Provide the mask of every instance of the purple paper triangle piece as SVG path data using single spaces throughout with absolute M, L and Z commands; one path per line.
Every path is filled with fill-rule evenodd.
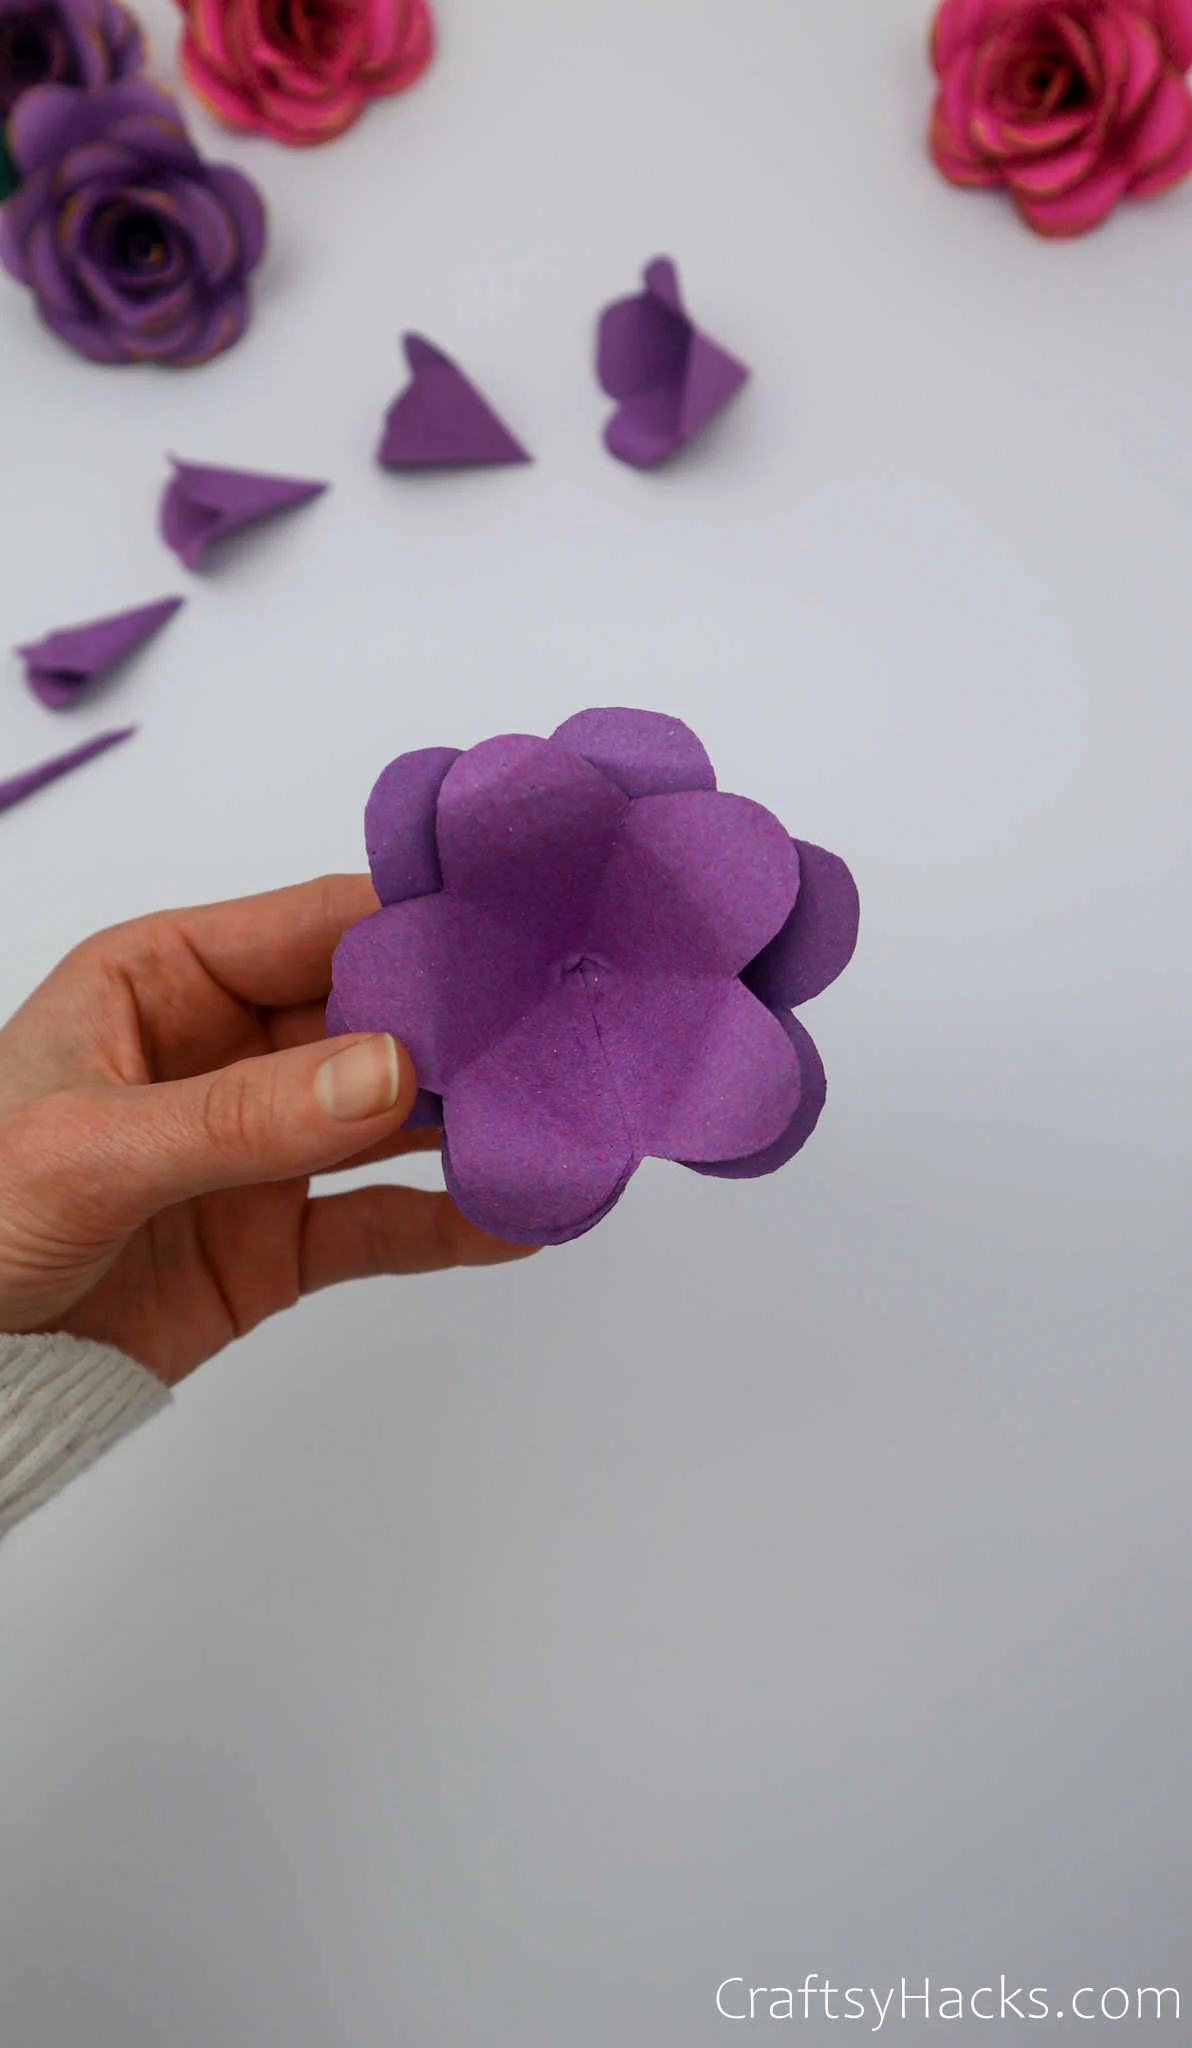
M 597 374 L 602 388 L 619 403 L 605 430 L 604 440 L 611 454 L 633 467 L 648 468 L 658 464 L 699 433 L 739 390 L 751 373 L 743 363 L 697 327 L 683 306 L 676 267 L 669 257 L 658 257 L 644 268 L 644 292 L 612 303 L 600 316 L 597 337 Z
M 389 409 L 376 459 L 385 467 L 410 468 L 520 464 L 533 459 L 468 378 L 450 358 L 420 335 L 408 334 L 402 338 L 412 380 Z
M 684 442 L 699 433 L 742 387 L 749 377 L 749 370 L 735 357 L 697 330 L 692 335 L 681 399 L 679 424 L 681 438 Z
M 180 597 L 169 597 L 155 603 L 49 634 L 39 642 L 26 644 L 17 650 L 25 665 L 27 682 L 39 700 L 49 708 L 60 709 L 73 703 L 87 687 L 132 652 L 172 617 L 185 601 Z
M 0 812 L 11 808 L 36 791 L 77 768 L 133 735 L 137 727 L 129 727 L 106 732 L 71 750 L 42 763 L 0 783 Z
M 159 509 L 159 528 L 165 541 L 191 570 L 198 570 L 209 545 L 246 525 L 307 502 L 328 489 L 326 482 L 199 465 L 172 458 L 174 474 L 165 487 Z

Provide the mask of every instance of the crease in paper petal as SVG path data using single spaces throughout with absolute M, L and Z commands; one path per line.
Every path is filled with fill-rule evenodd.
M 560 1242 L 590 1226 L 615 1198 L 638 1161 L 583 989 L 560 987 L 455 1077 L 444 1098 L 450 1182 L 459 1204 L 472 1219 L 513 1241 Z
M 556 729 L 552 739 L 580 754 L 631 798 L 717 788 L 715 771 L 703 745 L 693 731 L 677 719 L 653 712 L 613 707 L 589 710 L 572 716 Z

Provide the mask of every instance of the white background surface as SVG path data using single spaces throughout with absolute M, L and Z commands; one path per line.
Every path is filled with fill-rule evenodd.
M 595 1235 L 516 1270 L 362 1288 L 312 1302 L 189 1381 L 173 1409 L 5 1543 L 0 1561 L 0 2041 L 4 2048 L 538 2048 L 618 2042 L 689 2048 L 737 2036 L 713 2008 L 718 1981 L 892 1983 L 1178 1984 L 1188 1976 L 1189 1396 L 1187 1342 L 1192 184 L 1071 247 L 1035 242 L 1000 200 L 948 190 L 925 163 L 924 0 L 442 1 L 442 57 L 421 88 L 309 155 L 198 130 L 260 180 L 275 226 L 249 339 L 209 369 L 176 375 L 91 369 L 40 332 L 16 287 L 0 289 L 0 577 L 6 642 L 186 587 L 191 604 L 106 700 L 52 720 L 9 673 L 0 703 L 0 773 L 133 716 L 138 740 L 0 822 L 5 1007 L 89 929 L 159 904 L 239 893 L 361 861 L 361 806 L 375 772 L 397 750 L 551 726 L 587 703 L 636 703 L 680 713 L 704 736 L 722 777 L 851 860 L 866 908 L 856 965 L 809 1013 L 833 1091 L 817 1139 L 779 1179 L 740 1186 L 649 1167 Z M 757 373 L 733 411 L 669 473 L 643 478 L 606 459 L 589 363 L 593 314 L 663 248 L 678 257 L 692 307 Z M 533 469 L 408 482 L 370 466 L 408 325 L 456 353 L 541 458 Z M 335 479 L 321 503 L 256 535 L 200 585 L 156 541 L 153 512 L 167 453 Z M 167 63 L 175 25 L 159 3 L 150 24 Z

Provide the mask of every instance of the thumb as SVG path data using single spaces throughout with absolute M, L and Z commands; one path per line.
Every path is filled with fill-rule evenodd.
M 73 1161 L 97 1220 L 114 1231 L 131 1230 L 162 1208 L 214 1190 L 301 1177 L 336 1165 L 393 1134 L 410 1114 L 418 1087 L 412 1060 L 389 1034 L 353 1036 L 246 1060 L 195 1078 L 116 1089 L 82 1091 L 58 1098 L 83 1157 Z

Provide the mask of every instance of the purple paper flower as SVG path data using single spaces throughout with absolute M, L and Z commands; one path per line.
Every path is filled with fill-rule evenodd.
M 399 757 L 380 776 L 365 814 L 371 877 L 383 908 L 346 933 L 335 955 L 328 1031 L 392 1030 L 410 1048 L 425 1090 L 416 1120 L 444 1124 L 444 1176 L 461 1211 L 494 1234 L 518 1243 L 558 1243 L 582 1234 L 609 1212 L 643 1157 L 664 1157 L 730 1179 L 774 1172 L 806 1142 L 825 1100 L 824 1073 L 811 1040 L 791 1013 L 841 973 L 855 946 L 859 905 L 851 875 L 838 857 L 793 839 L 761 805 L 717 791 L 714 771 L 698 738 L 678 721 L 640 710 L 581 712 L 548 739 L 503 735 L 463 753 L 438 748 Z
M 178 367 L 203 362 L 239 339 L 248 319 L 248 278 L 264 251 L 265 212 L 253 185 L 237 169 L 204 163 L 187 135 L 176 103 L 159 87 L 140 76 L 89 93 L 50 84 L 23 96 L 9 124 L 8 143 L 23 183 L 0 211 L 0 261 L 35 293 L 44 322 L 62 339 L 94 361 L 113 364 L 150 360 Z
M 143 65 L 145 52 L 141 29 L 131 14 L 115 0 L 0 0 L 0 124 L 7 120 L 19 100 L 30 90 L 45 83 L 93 89 L 137 73 Z

